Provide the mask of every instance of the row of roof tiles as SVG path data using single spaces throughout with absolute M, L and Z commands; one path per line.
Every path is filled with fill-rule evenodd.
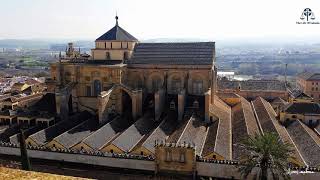
M 211 124 L 206 124 L 197 116 L 191 113 L 187 113 L 182 121 L 177 121 L 175 113 L 170 113 L 160 122 L 153 121 L 153 115 L 148 113 L 134 123 L 124 118 L 117 117 L 103 126 L 99 126 L 94 119 L 90 119 L 90 115 L 86 112 L 71 117 L 69 121 L 62 121 L 53 126 L 39 131 L 35 133 L 31 129 L 27 141 L 39 146 L 47 145 L 52 141 L 68 149 L 73 148 L 80 144 L 89 147 L 93 150 L 100 150 L 110 145 L 118 148 L 124 153 L 128 152 L 139 151 L 140 147 L 154 155 L 154 142 L 160 140 L 169 143 L 183 144 L 184 143 L 196 145 L 196 154 L 202 157 L 211 157 L 215 156 L 224 159 L 240 159 L 241 153 L 237 145 L 244 138 L 256 134 L 268 132 L 273 132 L 277 134 L 282 141 L 291 144 L 294 148 L 294 162 L 300 165 L 306 165 L 315 166 L 320 165 L 320 159 L 316 157 L 320 148 L 320 141 L 319 134 L 299 121 L 290 125 L 286 128 L 279 123 L 276 118 L 276 113 L 269 102 L 259 97 L 250 103 L 244 98 L 240 98 L 240 103 L 232 107 L 229 106 L 216 96 L 215 102 L 210 108 L 211 113 L 216 117 Z M 0 134 L 0 138 L 4 141 L 18 142 L 13 128 L 4 127 Z

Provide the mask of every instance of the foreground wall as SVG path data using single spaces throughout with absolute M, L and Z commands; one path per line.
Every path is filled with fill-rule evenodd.
M 30 158 L 36 158 L 48 160 L 53 160 L 69 162 L 96 165 L 110 167 L 120 168 L 141 170 L 148 171 L 155 171 L 155 160 L 146 160 L 146 158 L 142 159 L 135 158 L 113 157 L 110 154 L 110 157 L 106 156 L 101 156 L 85 154 L 79 154 L 69 153 L 55 152 L 39 150 L 32 150 L 28 149 L 28 154 Z M 196 169 L 199 176 L 215 177 L 222 178 L 230 178 L 241 179 L 241 177 L 237 170 L 236 166 L 228 164 L 222 163 L 223 164 L 216 163 L 200 162 L 196 162 Z M 310 173 L 306 174 L 291 174 L 292 179 L 315 180 L 320 179 L 320 173 Z M 10 147 L 0 146 L 0 154 L 9 155 L 20 156 L 20 149 L 15 147 Z M 252 179 L 251 176 L 247 179 Z M 124 156 L 123 154 L 119 156 Z
M 148 160 L 129 159 L 121 158 L 110 157 L 96 156 L 84 154 L 79 154 L 65 153 L 45 151 L 33 150 L 28 149 L 28 154 L 30 158 L 35 158 L 61 161 L 78 163 L 89 164 L 112 167 L 121 168 L 127 168 L 132 169 L 143 170 L 154 171 L 155 169 L 154 161 Z M 0 154 L 3 154 L 20 156 L 20 149 L 18 148 L 6 147 L 0 147 Z

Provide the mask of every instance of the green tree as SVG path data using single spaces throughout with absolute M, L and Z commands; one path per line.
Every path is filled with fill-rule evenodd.
M 20 143 L 21 160 L 22 168 L 23 170 L 27 170 L 27 171 L 31 170 L 31 167 L 29 159 L 27 152 L 25 141 L 25 138 L 24 133 L 22 129 L 20 129 L 19 139 Z
M 291 144 L 283 143 L 279 137 L 276 134 L 267 132 L 262 135 L 257 135 L 250 137 L 242 141 L 240 148 L 243 148 L 243 155 L 240 160 L 238 168 L 239 171 L 246 180 L 247 176 L 251 173 L 255 174 L 256 178 L 262 180 L 267 180 L 269 175 L 274 179 L 278 179 L 281 177 L 284 179 L 290 179 L 288 172 L 289 158 L 291 158 L 292 148 Z

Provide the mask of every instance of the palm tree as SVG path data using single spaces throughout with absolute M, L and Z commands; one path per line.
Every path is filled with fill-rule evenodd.
M 256 178 L 262 180 L 267 180 L 271 172 L 271 174 L 273 179 L 279 179 L 280 176 L 284 179 L 290 179 L 288 172 L 287 174 L 289 162 L 288 158 L 291 158 L 292 148 L 291 144 L 286 143 L 282 142 L 280 138 L 276 134 L 267 132 L 262 135 L 257 135 L 249 137 L 242 142 L 241 147 L 244 150 L 239 162 L 238 169 L 242 176 L 246 179 L 250 173 L 255 174 Z

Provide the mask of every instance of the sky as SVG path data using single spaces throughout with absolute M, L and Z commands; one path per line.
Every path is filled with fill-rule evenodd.
M 267 39 L 272 38 L 300 38 L 312 39 L 320 36 L 320 24 L 296 24 L 300 19 L 303 9 L 309 8 L 313 11 L 316 18 L 314 21 L 320 21 L 320 0 L 0 0 L 0 39 L 60 39 L 93 40 L 97 38 L 115 25 L 115 15 L 118 14 L 119 18 L 119 25 L 140 40 L 163 38 L 182 38 L 213 39 L 246 39 L 263 38 Z

